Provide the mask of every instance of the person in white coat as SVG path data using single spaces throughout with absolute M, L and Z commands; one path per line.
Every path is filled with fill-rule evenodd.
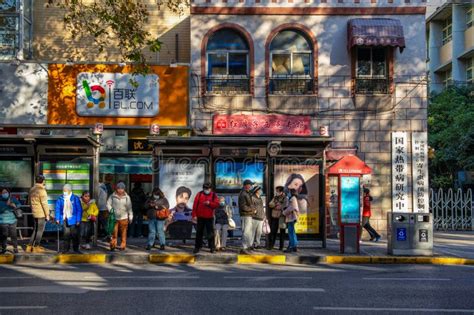
M 132 222 L 133 218 L 132 204 L 130 196 L 125 192 L 125 184 L 121 182 L 117 184 L 115 192 L 108 198 L 107 204 L 107 208 L 109 212 L 114 212 L 116 220 L 110 243 L 110 250 L 113 251 L 116 249 L 119 232 L 121 239 L 121 243 L 119 249 L 122 251 L 126 249 L 126 245 L 128 225 Z

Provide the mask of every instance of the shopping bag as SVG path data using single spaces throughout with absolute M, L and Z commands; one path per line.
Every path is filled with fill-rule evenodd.
M 113 234 L 114 226 L 115 228 L 116 219 L 114 210 L 112 209 L 109 213 L 109 215 L 107 219 L 107 223 L 106 228 L 107 235 L 111 235 Z

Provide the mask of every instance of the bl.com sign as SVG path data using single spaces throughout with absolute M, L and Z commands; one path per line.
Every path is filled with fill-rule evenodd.
M 131 74 L 82 72 L 77 75 L 76 111 L 79 116 L 132 117 L 155 117 L 159 112 L 159 79 L 156 74 L 131 76 Z M 131 79 L 137 82 L 137 87 L 130 83 Z

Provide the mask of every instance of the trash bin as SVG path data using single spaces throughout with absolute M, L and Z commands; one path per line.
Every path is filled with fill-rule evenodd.
M 428 213 L 397 212 L 395 213 L 391 212 L 387 214 L 388 232 L 388 254 L 393 255 L 404 255 L 408 256 L 413 255 L 431 256 L 433 252 L 433 226 L 432 215 Z

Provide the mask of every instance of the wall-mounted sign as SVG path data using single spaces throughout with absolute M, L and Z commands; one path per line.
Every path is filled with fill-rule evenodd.
M 276 114 L 264 115 L 236 115 L 231 114 L 227 115 L 214 115 L 213 120 L 213 134 L 218 135 L 283 135 L 304 136 L 308 136 L 312 135 L 311 124 L 311 116 L 305 116 L 279 115 Z
M 125 130 L 120 130 L 123 134 L 118 134 L 116 130 L 104 130 L 101 140 L 101 144 L 102 144 L 100 149 L 102 153 L 128 153 L 128 132 Z
M 29 128 L 18 128 L 18 135 L 25 137 L 69 137 L 73 138 L 80 137 L 86 137 L 90 135 L 90 130 L 82 129 L 77 129 L 67 128 L 63 129 L 37 128 L 33 129 Z
M 77 114 L 81 116 L 131 117 L 152 117 L 157 115 L 159 111 L 159 77 L 155 74 L 133 76 L 132 74 L 91 72 L 82 72 L 77 75 L 76 110 Z M 131 84 L 131 80 L 136 81 L 137 85 L 135 86 Z
M 408 154 L 407 132 L 393 132 L 392 135 L 392 212 L 408 212 Z
M 413 212 L 429 212 L 429 202 L 428 171 L 428 147 L 427 132 L 414 132 L 412 135 L 412 167 L 413 189 Z
M 129 139 L 128 142 L 128 151 L 143 152 L 152 152 L 153 150 L 153 144 L 152 144 L 146 139 Z

